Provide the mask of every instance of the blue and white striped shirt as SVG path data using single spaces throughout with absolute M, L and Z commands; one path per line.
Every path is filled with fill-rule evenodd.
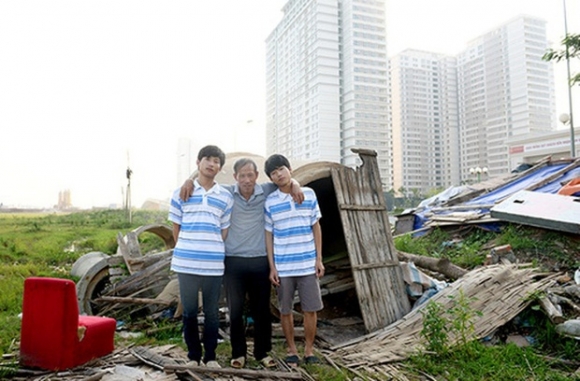
M 265 204 L 265 229 L 273 234 L 274 261 L 279 277 L 301 276 L 315 274 L 316 254 L 316 249 L 312 227 L 321 218 L 321 214 L 315 193 L 311 188 L 303 187 L 304 199 L 303 204 L 296 204 L 292 199 L 291 195 L 278 190 L 269 195 Z
M 233 202 L 232 194 L 217 183 L 207 191 L 195 180 L 193 193 L 187 201 L 182 201 L 179 197 L 179 188 L 173 193 L 169 211 L 169 220 L 180 225 L 180 229 L 177 242 L 173 252 L 171 270 L 182 273 L 210 276 L 222 276 L 224 272 L 225 247 L 222 237 L 221 230 L 229 228 Z

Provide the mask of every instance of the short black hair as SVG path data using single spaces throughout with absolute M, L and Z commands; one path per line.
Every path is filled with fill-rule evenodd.
M 235 162 L 234 167 L 234 173 L 236 173 L 237 174 L 240 169 L 248 164 L 251 164 L 255 172 L 259 171 L 258 170 L 257 165 L 254 160 L 253 160 L 249 158 L 240 158 Z
M 276 169 L 284 166 L 291 170 L 291 167 L 289 162 L 287 158 L 284 156 L 280 154 L 272 154 L 266 161 L 264 166 L 266 175 L 270 178 L 271 178 L 270 174 Z
M 197 159 L 200 161 L 204 158 L 215 157 L 219 158 L 220 162 L 220 166 L 223 167 L 225 163 L 225 155 L 222 150 L 218 147 L 214 145 L 208 145 L 200 149 Z

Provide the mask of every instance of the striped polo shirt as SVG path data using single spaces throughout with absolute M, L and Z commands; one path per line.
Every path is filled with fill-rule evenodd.
M 277 190 L 268 196 L 265 203 L 265 229 L 273 234 L 274 261 L 279 277 L 301 276 L 315 274 L 316 250 L 312 226 L 321 218 L 321 214 L 315 193 L 311 188 L 303 187 L 304 199 L 303 204 L 296 204 L 290 195 Z
M 193 194 L 186 202 L 179 199 L 179 188 L 173 193 L 169 211 L 169 220 L 181 226 L 171 262 L 171 270 L 180 273 L 211 276 L 221 276 L 224 272 L 225 245 L 222 239 L 221 230 L 229 228 L 233 201 L 232 194 L 216 183 L 207 192 L 195 179 Z

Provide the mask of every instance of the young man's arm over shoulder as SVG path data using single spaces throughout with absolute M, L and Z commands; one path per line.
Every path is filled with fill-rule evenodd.
M 179 193 L 179 198 L 183 201 L 187 201 L 192 194 L 194 189 L 193 182 L 194 180 L 191 178 L 187 178 L 181 187 Z
M 301 205 L 304 200 L 304 194 L 299 182 L 292 178 L 292 185 L 290 194 L 295 202 Z M 263 190 L 266 197 L 271 193 L 277 190 L 279 188 L 275 184 L 271 182 L 260 184 Z
M 323 264 L 322 253 L 322 239 L 321 228 L 318 220 L 312 227 L 316 250 L 316 266 L 315 264 L 316 271 L 316 275 L 319 279 L 324 276 L 325 269 Z

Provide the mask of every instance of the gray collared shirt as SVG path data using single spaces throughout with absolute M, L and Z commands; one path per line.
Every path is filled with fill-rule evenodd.
M 226 257 L 253 257 L 266 256 L 265 239 L 265 231 L 264 208 L 265 201 L 268 195 L 277 189 L 276 185 L 272 183 L 265 183 L 263 184 L 256 184 L 252 196 L 247 200 L 241 195 L 237 184 L 223 187 L 232 193 L 234 201 L 230 222 L 230 226 L 225 244 Z

